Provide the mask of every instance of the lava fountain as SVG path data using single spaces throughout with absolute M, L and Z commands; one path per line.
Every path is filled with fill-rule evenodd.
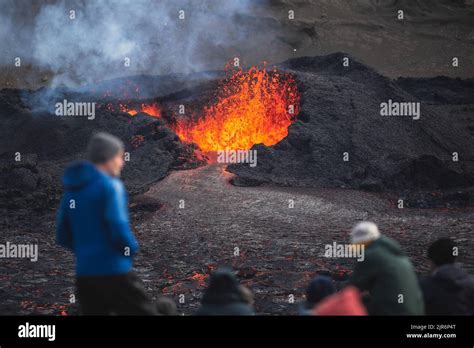
M 194 142 L 204 151 L 235 150 L 248 150 L 255 144 L 263 143 L 268 146 L 275 144 L 287 136 L 289 127 L 294 121 L 299 111 L 300 95 L 293 75 L 275 69 L 268 71 L 264 68 L 253 67 L 247 71 L 240 69 L 233 69 L 231 76 L 221 81 L 215 98 L 216 102 L 204 108 L 199 118 L 177 119 L 173 129 L 183 142 Z

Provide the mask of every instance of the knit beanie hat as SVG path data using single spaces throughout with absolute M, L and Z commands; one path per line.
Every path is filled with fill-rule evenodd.
M 110 134 L 102 132 L 100 132 L 93 135 L 90 140 L 87 149 L 87 156 L 90 161 L 95 164 L 102 163 L 106 162 L 115 156 L 119 153 L 124 151 L 124 146 L 122 141 L 118 138 Z
M 319 302 L 328 296 L 336 292 L 335 287 L 331 278 L 327 276 L 316 276 L 311 282 L 308 287 L 306 291 L 306 298 L 309 303 L 315 304 Z
M 369 242 L 376 240 L 380 237 L 380 233 L 376 224 L 371 222 L 365 221 L 359 223 L 352 229 L 351 234 L 351 241 L 353 244 L 357 244 Z
M 446 238 L 442 238 L 437 240 L 430 245 L 428 249 L 428 257 L 436 266 L 440 266 L 445 264 L 454 263 L 456 258 L 454 254 L 455 243 L 452 239 Z

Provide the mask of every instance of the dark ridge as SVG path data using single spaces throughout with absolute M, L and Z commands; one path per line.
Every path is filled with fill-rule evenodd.
M 474 104 L 474 79 L 464 79 L 441 76 L 440 77 L 428 78 L 399 78 L 395 80 L 396 84 L 419 99 L 423 101 L 442 104 Z
M 289 135 L 274 147 L 254 146 L 258 151 L 258 164 L 255 169 L 243 164 L 230 165 L 228 170 L 240 176 L 238 183 L 242 185 L 253 180 L 272 185 L 312 187 L 347 187 L 373 191 L 420 191 L 458 189 L 462 190 L 474 185 L 474 150 L 472 146 L 472 109 L 464 103 L 472 104 L 472 80 L 442 78 L 430 79 L 401 79 L 393 81 L 351 58 L 350 68 L 341 66 L 344 53 L 336 53 L 325 56 L 296 58 L 279 65 L 296 74 L 302 96 L 301 111 L 295 123 L 289 127 Z M 415 120 L 411 117 L 382 117 L 380 113 L 381 104 L 390 100 L 397 102 L 420 102 L 420 120 Z M 431 95 L 439 95 L 438 104 L 432 105 Z M 342 158 L 345 151 L 350 155 L 349 161 L 345 162 Z M 454 151 L 459 154 L 459 161 L 452 161 Z M 426 98 L 418 97 L 416 93 L 426 93 Z M 459 92 L 458 99 L 451 98 Z

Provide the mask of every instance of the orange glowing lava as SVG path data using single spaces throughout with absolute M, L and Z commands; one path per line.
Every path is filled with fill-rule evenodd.
M 279 71 L 275 69 L 270 72 L 263 68 L 254 67 L 245 72 L 241 69 L 236 70 L 220 84 L 216 98 L 216 102 L 212 105 L 204 107 L 201 117 L 190 119 L 178 119 L 176 124 L 173 128 L 182 141 L 196 143 L 204 151 L 235 150 L 248 150 L 255 144 L 263 143 L 268 146 L 275 144 L 287 136 L 289 125 L 294 122 L 295 118 L 299 111 L 300 96 L 293 75 Z
M 147 103 L 143 103 L 136 107 L 130 107 L 124 104 L 120 104 L 119 109 L 120 107 L 120 111 L 128 113 L 129 115 L 134 116 L 139 112 L 143 112 L 149 114 L 150 116 L 157 117 L 161 117 L 161 111 L 159 106 L 157 103 L 145 104 Z

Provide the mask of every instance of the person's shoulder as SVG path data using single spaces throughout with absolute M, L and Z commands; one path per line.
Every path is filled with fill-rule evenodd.
M 382 247 L 377 241 L 372 244 L 364 247 L 364 261 L 361 262 L 363 263 L 373 265 L 380 266 L 386 263 L 387 262 L 388 254 L 384 249 L 383 245 Z
M 112 186 L 114 190 L 121 191 L 125 190 L 124 189 L 124 187 L 123 183 L 119 178 L 109 177 L 110 181 L 110 185 Z
M 406 256 L 400 246 L 398 242 L 391 238 L 384 236 L 382 236 L 375 241 L 366 249 L 367 253 L 372 254 L 381 259 L 397 257 L 404 257 Z
M 103 173 L 101 173 L 100 184 L 103 188 L 107 195 L 108 194 L 123 194 L 124 192 L 124 186 L 121 180 L 117 178 L 115 178 Z
M 419 284 L 422 289 L 429 289 L 435 284 L 436 280 L 433 276 L 434 275 L 425 275 L 419 278 Z
M 466 272 L 467 273 L 466 278 L 466 282 L 468 286 L 474 294 L 474 275 L 471 274 Z

